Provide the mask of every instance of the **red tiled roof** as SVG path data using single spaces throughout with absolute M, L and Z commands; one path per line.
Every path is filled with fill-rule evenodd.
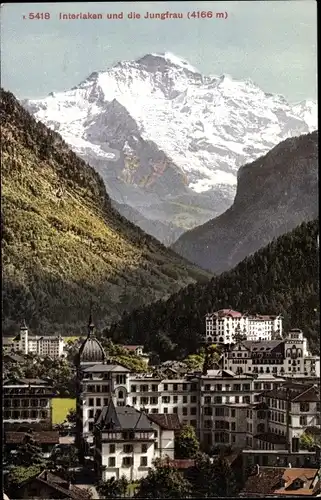
M 168 430 L 177 430 L 181 429 L 181 425 L 177 414 L 170 414 L 154 413 L 150 413 L 152 414 L 147 414 L 147 417 L 162 428 Z
M 281 483 L 282 478 L 283 474 L 286 469 L 282 468 L 267 468 L 260 467 L 257 473 L 249 476 L 246 481 L 241 493 L 242 496 L 255 495 L 269 495 L 273 494 L 275 490 Z
M 75 485 L 71 484 L 59 477 L 46 470 L 45 470 L 36 477 L 32 478 L 26 482 L 38 481 L 49 486 L 54 489 L 58 491 L 64 495 L 66 499 L 70 498 L 73 500 L 89 500 L 90 498 L 89 494 L 84 490 L 75 486 Z
M 22 432 L 15 432 L 9 431 L 5 433 L 5 440 L 6 444 L 22 444 L 26 436 L 30 436 L 39 444 L 59 444 L 59 431 L 43 431 L 30 433 Z
M 222 309 L 213 314 L 215 314 L 220 317 L 226 317 L 239 318 L 243 316 L 243 314 L 237 311 L 235 311 L 231 309 Z

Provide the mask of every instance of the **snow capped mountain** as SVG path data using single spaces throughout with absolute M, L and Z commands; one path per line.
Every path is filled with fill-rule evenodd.
M 290 104 L 284 97 L 266 93 L 250 80 L 236 81 L 227 75 L 217 76 L 205 76 L 186 61 L 170 53 L 161 54 L 148 54 L 138 60 L 119 62 L 106 71 L 95 72 L 77 86 L 64 92 L 52 93 L 44 99 L 25 101 L 21 103 L 38 119 L 61 134 L 74 151 L 84 158 L 103 174 L 111 197 L 117 198 L 116 189 L 121 201 L 141 210 L 139 198 L 150 193 L 150 182 L 145 183 L 145 177 L 156 174 L 157 180 L 153 193 L 158 196 L 158 203 L 166 204 L 168 197 L 190 194 L 193 201 L 202 204 L 201 193 L 206 193 L 211 201 L 207 206 L 212 215 L 203 213 L 180 225 L 184 228 L 195 226 L 224 211 L 233 201 L 239 167 L 258 158 L 286 138 L 310 132 L 317 128 L 317 104 L 307 100 L 297 104 Z M 158 218 L 163 216 L 152 211 L 148 211 L 148 218 Z M 131 171 L 135 170 L 135 175 L 128 175 L 128 157 Z M 160 183 L 160 177 L 163 181 L 162 189 L 156 189 Z M 120 151 L 120 161 L 114 151 Z M 177 180 L 172 184 L 172 176 Z M 165 212 L 164 221 L 168 220 Z

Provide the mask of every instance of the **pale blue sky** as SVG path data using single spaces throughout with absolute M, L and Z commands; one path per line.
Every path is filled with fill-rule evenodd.
M 119 3 L 89 2 L 2 4 L 1 11 L 1 85 L 19 98 L 32 98 L 43 97 L 50 92 L 68 89 L 78 84 L 92 72 L 106 69 L 119 60 L 136 59 L 150 52 L 171 52 L 186 59 L 204 74 L 218 74 L 227 73 L 236 79 L 250 78 L 265 91 L 283 94 L 288 100 L 316 99 L 316 63 L 317 29 L 316 0 L 268 0 L 264 1 L 187 2 L 125 2 Z M 197 5 L 198 10 L 228 11 L 228 19 L 158 20 L 78 20 L 58 21 L 58 12 L 94 12 L 99 13 L 124 12 L 124 17 L 133 10 L 142 14 L 146 12 L 185 12 L 193 10 Z M 51 20 L 23 20 L 23 14 L 27 17 L 29 12 L 50 12 Z

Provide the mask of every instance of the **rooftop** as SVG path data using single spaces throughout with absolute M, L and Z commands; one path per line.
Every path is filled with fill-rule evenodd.
M 32 438 L 36 443 L 41 444 L 59 444 L 59 431 L 51 431 L 31 432 L 30 434 L 25 432 L 13 432 L 7 431 L 9 432 L 5 432 L 5 440 L 6 444 L 22 444 L 27 437 Z
M 315 496 L 318 491 L 320 491 L 320 480 L 318 481 L 316 477 L 318 473 L 318 469 L 293 468 L 261 467 L 257 467 L 255 473 L 249 476 L 242 491 L 241 496 L 247 496 L 258 495 L 262 496 L 271 495 L 279 496 L 288 495 L 296 496 L 307 495 Z
M 154 414 L 149 414 L 147 415 L 148 419 L 155 423 L 160 427 L 165 430 L 179 430 L 181 427 L 179 419 L 177 414 L 172 414 L 152 413 Z
M 88 373 L 94 373 L 113 372 L 119 372 L 126 373 L 124 372 L 129 372 L 131 371 L 127 368 L 118 364 L 105 363 L 101 363 L 99 364 L 95 364 L 87 367 L 82 370 L 83 372 Z
M 264 391 L 263 396 L 265 397 L 283 400 L 287 400 L 288 399 L 292 402 L 320 402 L 320 392 L 318 388 L 314 385 L 308 385 L 297 383 L 289 382 L 285 382 L 282 386 L 269 391 Z
M 69 483 L 65 480 L 57 476 L 46 470 L 37 476 L 29 479 L 24 484 L 34 482 L 34 481 L 39 482 L 52 488 L 58 492 L 64 495 L 63 499 L 82 500 L 89 500 L 90 497 L 86 491 L 74 485 Z
M 144 412 L 138 410 L 131 406 L 116 407 L 111 400 L 108 406 L 104 406 L 96 421 L 95 425 L 103 431 L 132 430 L 150 431 L 152 428 L 152 424 Z
M 282 435 L 277 434 L 272 432 L 267 432 L 259 434 L 258 434 L 254 436 L 256 440 L 257 439 L 258 439 L 262 441 L 274 444 L 279 444 L 286 445 L 286 437 Z

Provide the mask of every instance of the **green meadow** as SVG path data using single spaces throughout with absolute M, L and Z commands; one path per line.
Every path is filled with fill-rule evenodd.
M 76 409 L 76 399 L 68 398 L 54 398 L 52 401 L 52 423 L 55 424 L 60 424 L 64 422 L 67 416 L 67 415 L 71 409 Z

